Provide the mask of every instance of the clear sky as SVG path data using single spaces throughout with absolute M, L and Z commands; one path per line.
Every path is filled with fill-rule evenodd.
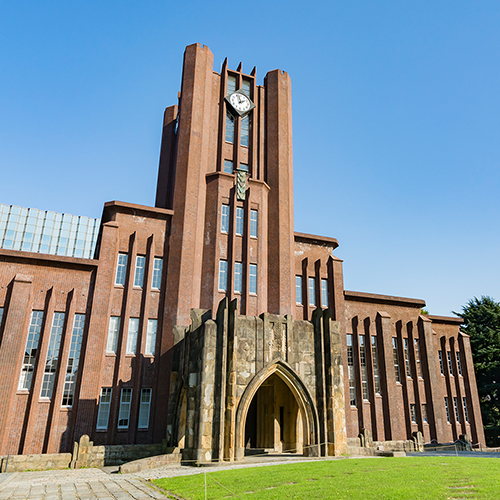
M 99 218 L 105 201 L 118 200 L 153 206 L 154 201 L 163 109 L 177 102 L 184 46 L 197 42 L 208 45 L 214 55 L 214 69 L 218 71 L 225 56 L 234 70 L 241 60 L 247 73 L 256 65 L 259 84 L 267 72 L 280 67 L 292 77 L 294 136 L 295 230 L 338 238 L 340 246 L 334 253 L 344 260 L 345 289 L 426 299 L 431 314 L 446 315 L 461 308 L 472 296 L 489 295 L 500 301 L 500 195 L 500 1 L 427 0 L 368 0 L 219 2 L 215 1 L 16 1 L 0 0 L 0 202 Z

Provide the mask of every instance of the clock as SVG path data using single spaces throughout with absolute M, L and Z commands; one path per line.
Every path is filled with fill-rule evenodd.
M 239 89 L 225 98 L 226 101 L 235 112 L 237 114 L 241 117 L 248 115 L 255 106 L 246 94 Z

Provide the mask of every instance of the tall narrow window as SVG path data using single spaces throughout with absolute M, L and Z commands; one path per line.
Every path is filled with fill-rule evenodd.
M 134 280 L 134 286 L 137 287 L 141 287 L 142 289 L 144 277 L 145 263 L 146 259 L 145 256 L 139 256 L 139 254 L 136 258 L 136 262 Z
M 465 420 L 468 424 L 469 423 L 469 419 L 468 412 L 466 396 L 462 398 L 463 402 L 463 407 Z
M 449 371 L 450 376 L 454 376 L 453 366 L 452 359 L 452 355 L 451 351 L 447 351 L 447 355 Z
M 459 406 L 457 397 L 455 397 L 453 398 L 454 402 L 455 418 L 457 423 L 460 423 Z
M 296 303 L 298 304 L 302 304 L 303 302 L 302 280 L 302 276 L 296 276 L 295 278 L 295 282 L 296 288 L 295 286 L 296 296 Z
M 79 361 L 85 321 L 85 314 L 75 314 L 68 359 L 62 398 L 62 406 L 70 407 L 73 405 L 75 388 L 78 372 Z
M 234 129 L 235 119 L 232 114 L 228 111 L 227 110 L 226 117 L 225 137 L 225 141 L 229 143 L 234 143 Z
M 154 258 L 153 265 L 152 286 L 153 290 L 154 289 L 160 290 L 161 286 L 162 271 L 163 259 L 161 258 Z
M 451 423 L 451 418 L 449 406 L 448 397 L 445 397 L 444 400 L 445 404 L 445 408 L 447 421 L 449 423 Z
M 444 368 L 443 355 L 442 351 L 438 351 L 438 353 L 440 368 L 441 374 L 444 375 Z
M 223 204 L 221 210 L 221 232 L 226 233 L 230 232 L 229 231 L 230 211 L 230 209 L 229 205 Z
M 309 305 L 315 306 L 316 304 L 316 295 L 315 278 L 308 278 L 309 301 Z
M 243 91 L 245 95 L 249 98 L 251 98 L 250 93 L 251 84 L 250 80 L 244 78 L 242 81 L 241 91 Z
M 355 380 L 354 363 L 353 340 L 353 335 L 348 333 L 346 337 L 347 343 L 347 350 L 348 372 L 349 381 L 350 401 L 350 406 L 356 406 L 356 389 Z
M 420 355 L 420 348 L 419 339 L 417 338 L 415 339 L 414 340 L 414 344 L 415 358 L 417 370 L 417 377 L 422 378 L 421 360 Z
M 410 404 L 410 410 L 411 422 L 413 423 L 417 423 L 416 409 L 416 405 L 414 404 Z
M 97 421 L 96 430 L 106 430 L 108 427 L 109 418 L 111 401 L 112 393 L 112 388 L 106 387 L 101 388 L 101 392 L 99 400 L 99 405 Z
M 226 292 L 227 290 L 227 270 L 228 264 L 226 260 L 220 260 L 219 263 L 219 274 L 218 287 L 220 291 Z
M 236 88 L 236 76 L 229 74 L 228 73 L 227 86 L 227 95 L 230 95 L 235 92 Z
M 120 326 L 120 317 L 115 316 L 111 316 L 109 324 L 108 333 L 106 352 L 109 353 L 116 353 L 117 351 L 119 330 Z
M 422 404 L 422 419 L 424 423 L 428 423 L 427 410 L 427 406 L 426 404 Z
M 42 383 L 41 398 L 51 398 L 52 396 L 53 387 L 56 373 L 61 339 L 64 325 L 65 313 L 58 312 L 54 313 L 46 361 Z
M 138 424 L 138 428 L 144 429 L 149 427 L 149 421 L 151 401 L 151 396 L 152 390 L 149 388 L 142 388 L 141 391 L 139 411 Z
M 393 351 L 393 358 L 395 374 L 395 378 L 396 382 L 401 382 L 401 377 L 400 372 L 399 361 L 398 348 L 397 337 L 393 337 L 392 339 Z
M 132 388 L 122 388 L 121 395 L 119 412 L 118 419 L 118 428 L 128 428 L 129 424 L 130 412 L 131 403 L 132 399 Z
M 157 330 L 157 319 L 148 319 L 146 339 L 145 352 L 146 355 L 155 355 L 155 349 Z
M 243 207 L 236 207 L 236 223 L 235 234 L 238 235 L 242 236 L 243 235 L 244 223 L 244 211 Z
M 118 285 L 125 285 L 126 273 L 128 255 L 123 253 L 119 253 L 118 256 L 117 267 L 116 271 L 115 284 Z
M 240 142 L 241 146 L 247 147 L 249 146 L 249 142 L 251 123 L 251 117 L 252 116 L 248 115 L 241 119 L 241 129 L 240 133 L 241 135 Z
M 242 293 L 242 279 L 243 267 L 242 263 L 238 262 L 236 262 L 234 268 L 234 292 L 237 293 Z
M 257 265 L 255 264 L 250 264 L 249 267 L 249 293 L 254 294 L 258 293 L 257 292 Z
M 19 384 L 19 390 L 30 390 L 31 382 L 35 364 L 39 340 L 43 319 L 43 311 L 32 311 L 26 346 Z
M 460 354 L 457 350 L 456 355 L 457 364 L 458 374 L 461 376 L 463 376 L 461 361 L 460 356 Z
M 239 169 L 247 172 L 249 171 L 249 165 L 245 163 L 240 163 L 239 165 Z
M 137 343 L 139 326 L 139 318 L 129 318 L 129 322 L 127 338 L 126 354 L 136 354 Z
M 408 378 L 412 378 L 411 367 L 410 363 L 409 350 L 409 343 L 408 338 L 404 338 L 403 341 L 404 354 L 405 360 L 406 374 Z
M 365 337 L 364 335 L 359 335 L 359 352 L 361 372 L 362 392 L 363 400 L 369 401 L 368 385 L 367 364 L 366 360 Z
M 372 361 L 374 381 L 374 388 L 376 394 L 381 394 L 380 377 L 378 359 L 378 355 L 377 336 L 371 336 L 372 354 Z
M 233 173 L 233 161 L 229 160 L 224 160 L 224 172 L 227 173 Z
M 2 307 L 0 307 L 0 326 L 1 328 L 3 316 L 4 310 L 4 308 Z
M 326 279 L 321 279 L 321 297 L 322 307 L 328 307 L 328 284 Z
M 258 234 L 258 211 L 256 210 L 251 210 L 250 215 L 250 237 L 255 238 L 257 238 Z

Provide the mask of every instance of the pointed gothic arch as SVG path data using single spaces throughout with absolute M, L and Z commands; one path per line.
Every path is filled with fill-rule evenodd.
M 302 419 L 303 425 L 303 446 L 304 454 L 310 456 L 317 456 L 319 453 L 319 419 L 315 403 L 307 387 L 290 365 L 282 360 L 278 360 L 273 364 L 265 367 L 257 373 L 247 386 L 239 402 L 236 414 L 235 436 L 236 460 L 243 459 L 245 444 L 245 426 L 249 408 L 258 390 L 263 384 L 267 380 L 274 374 L 278 376 L 288 387 L 297 402 Z

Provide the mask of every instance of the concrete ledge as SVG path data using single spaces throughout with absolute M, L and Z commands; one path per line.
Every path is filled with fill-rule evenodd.
M 151 469 L 167 465 L 181 464 L 182 456 L 180 452 L 167 454 L 154 456 L 137 460 L 121 465 L 119 468 L 120 473 L 126 474 L 139 472 L 147 469 Z

